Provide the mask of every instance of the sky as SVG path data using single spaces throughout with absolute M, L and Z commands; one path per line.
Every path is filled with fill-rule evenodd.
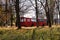
M 5 4 L 5 0 L 0 0 L 4 3 L 2 4 Z
M 31 10 L 25 13 L 24 14 L 23 16 L 25 17 L 32 18 L 36 18 L 36 16 L 34 15 L 36 15 L 34 10 Z M 41 10 L 38 10 L 44 14 L 40 14 L 39 17 L 40 17 L 44 16 L 45 18 L 47 17 L 43 15 L 47 15 L 45 13 L 45 9 L 44 11 L 43 7 L 41 7 L 41 3 L 37 2 L 40 4 L 38 4 L 40 7 L 39 9 Z M 54 18 L 57 18 L 57 15 L 59 19 L 59 15 L 56 13 L 58 13 L 58 9 L 54 8 L 56 9 L 53 11 L 55 11 L 54 16 Z M 26 0 L 28 1 L 23 3 L 25 4 L 28 5 L 31 5 L 30 1 Z M 0 0 L 0 3 L 2 1 L 3 3 L 4 4 L 5 4 L 5 0 L 4 0 Z M 42 1 L 45 6 L 45 0 L 43 1 L 44 0 L 39 0 Z M 35 4 L 35 1 L 34 0 L 30 0 L 33 1 L 34 4 Z M 31 9 L 35 9 L 32 7 L 28 8 Z M 25 0 L 21 0 L 23 1 Z M 60 5 L 60 3 L 58 4 Z M 58 7 L 60 8 L 60 6 Z M 57 1 L 58 0 L 56 0 L 56 1 Z M 59 0 L 59 1 L 60 1 L 60 0 Z M 34 5 L 34 6 L 35 6 L 35 5 Z M 60 9 L 59 9 L 59 10 L 60 10 Z
M 34 10 L 31 10 L 31 11 L 24 13 L 24 17 L 35 18 L 37 17 L 34 15 L 36 15 Z M 38 9 L 40 9 L 40 13 L 41 12 L 45 15 L 44 13 L 46 12 L 44 11 L 43 7 L 42 7 Z M 25 2 L 26 5 L 30 5 L 31 4 L 30 1 L 26 0 L 29 2 Z M 5 0 L 2 0 L 3 4 L 5 4 Z M 45 5 L 44 1 L 45 3 L 45 0 L 43 1 L 44 0 L 41 0 L 44 4 Z M 30 9 L 35 9 L 32 7 L 30 7 Z M 35 4 L 35 1 L 32 2 Z M 44 15 L 41 15 L 38 17 L 42 16 Z M 37 4 L 40 5 L 41 7 L 41 4 Z M 23 1 L 24 0 L 22 0 L 22 1 Z M 39 2 L 38 1 L 38 3 L 39 3 Z M 46 18 L 46 17 L 45 16 L 45 18 Z

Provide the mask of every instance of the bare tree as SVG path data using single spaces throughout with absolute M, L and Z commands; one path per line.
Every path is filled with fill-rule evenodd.
M 18 27 L 18 29 L 21 29 L 20 20 L 19 9 L 19 0 L 16 0 L 15 11 L 16 9 L 16 24 Z
M 11 0 L 9 0 L 9 11 L 11 15 L 10 20 L 11 18 L 11 28 L 13 25 L 13 18 L 12 7 L 11 1 L 14 2 Z
M 35 2 L 36 8 L 35 6 L 36 14 L 36 26 L 39 27 L 38 20 L 38 11 L 37 0 L 35 0 Z
M 29 11 L 34 9 L 28 9 L 33 6 L 32 5 L 28 5 L 23 2 L 29 2 L 25 0 L 25 1 L 21 2 L 19 1 L 19 2 L 16 0 L 15 10 L 16 10 L 16 18 L 18 19 L 16 20 L 17 26 L 18 26 L 18 22 L 19 22 L 19 24 L 21 29 L 20 21 L 17 21 L 17 20 L 21 20 L 20 17 L 22 13 L 23 15 Z M 19 27 L 18 28 L 19 28 Z
M 55 0 L 50 0 L 50 9 L 49 7 L 50 11 L 51 22 L 53 25 L 53 16 L 55 5 Z
M 29 0 L 30 1 L 32 5 L 35 9 L 36 21 L 36 26 L 39 27 L 38 20 L 38 12 L 39 14 L 38 7 L 38 0 L 35 0 L 35 5 L 34 7 L 33 1 Z
M 55 4 L 55 0 L 46 0 L 46 4 L 45 7 L 41 1 L 40 2 L 41 4 L 44 8 L 46 13 L 47 21 L 50 26 L 48 27 L 50 27 L 52 23 L 53 25 L 53 16 Z M 47 14 L 47 12 L 48 12 L 48 13 Z
M 57 7 L 59 15 L 58 21 L 60 18 L 60 1 L 58 0 L 57 1 Z M 59 24 L 59 21 L 58 22 Z
M 8 5 L 7 0 L 5 1 L 5 5 L 6 3 L 5 7 L 6 19 L 7 17 L 8 10 L 7 7 L 8 6 L 7 3 Z M 6 26 L 7 24 L 7 18 L 6 20 Z
M 46 5 L 44 6 L 42 2 L 39 0 L 35 0 L 35 2 L 36 8 L 34 5 L 31 0 L 30 1 L 35 8 L 36 12 L 36 16 L 37 26 L 38 28 L 38 15 L 39 11 L 38 10 L 38 5 L 37 7 L 38 3 L 37 5 L 38 1 L 39 1 L 44 8 L 46 13 L 47 21 L 47 22 L 50 28 L 51 26 L 51 22 L 49 10 L 48 1 L 46 0 Z
M 50 14 L 49 9 L 50 11 L 48 4 L 48 0 L 46 0 L 45 10 L 47 19 L 47 23 L 49 26 L 50 28 L 51 26 L 51 21 Z

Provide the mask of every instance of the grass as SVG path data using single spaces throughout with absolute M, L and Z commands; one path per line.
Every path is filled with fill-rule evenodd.
M 11 28 L 4 28 L 6 27 L 0 28 L 0 40 L 60 40 L 60 27 L 58 26 L 57 28 L 54 24 L 53 27 L 49 28 L 46 26 L 44 28 L 40 28 L 39 26 L 39 28 L 35 28 L 29 29 L 23 28 L 18 30 L 17 31 L 15 27 Z M 55 26 L 55 27 L 54 28 L 54 26 Z

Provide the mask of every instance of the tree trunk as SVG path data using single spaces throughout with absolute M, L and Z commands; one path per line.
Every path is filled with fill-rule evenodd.
M 13 25 L 13 14 L 11 12 L 11 28 Z
M 38 20 L 38 9 L 37 4 L 37 0 L 35 0 L 35 2 L 36 8 L 35 6 L 36 14 L 36 26 L 39 27 Z
M 53 25 L 53 16 L 55 4 L 55 0 L 50 0 L 50 12 L 51 22 Z
M 51 23 L 50 12 L 48 5 L 48 1 L 46 0 L 45 10 L 47 19 L 47 23 L 49 26 L 50 27 L 51 27 Z
M 16 14 L 16 24 L 18 27 L 18 29 L 21 29 L 20 20 L 19 9 L 19 0 L 16 0 L 16 6 L 15 4 Z
M 5 26 L 7 27 L 7 10 L 8 12 L 7 5 L 8 7 L 7 3 L 7 0 L 6 1 L 5 9 L 6 15 L 6 22 Z
M 13 17 L 12 10 L 12 6 L 10 3 L 9 9 L 10 14 L 11 12 L 11 19 L 10 17 L 11 23 L 11 28 L 13 25 Z M 11 4 L 11 0 L 9 0 L 9 4 L 10 2 Z

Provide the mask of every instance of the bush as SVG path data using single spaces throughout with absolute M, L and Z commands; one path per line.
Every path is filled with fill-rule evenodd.
M 60 28 L 52 28 L 44 29 L 46 28 L 41 29 L 37 28 L 37 30 L 36 28 L 34 34 L 33 31 L 35 29 L 28 30 L 24 29 L 16 30 L 7 30 L 3 29 L 1 30 L 0 28 L 0 40 L 32 40 L 33 37 L 33 40 L 60 40 Z

